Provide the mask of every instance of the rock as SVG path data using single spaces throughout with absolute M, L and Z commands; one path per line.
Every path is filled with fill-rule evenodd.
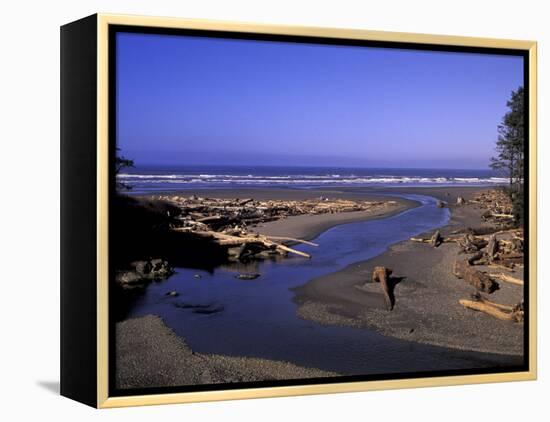
M 198 314 L 202 314 L 207 315 L 216 314 L 223 311 L 224 307 L 220 305 L 216 305 L 218 306 L 214 306 L 207 308 L 196 308 L 192 310 L 193 313 Z
M 170 291 L 165 294 L 166 296 L 175 297 L 179 296 L 179 293 L 175 291 Z
M 158 271 L 167 266 L 167 262 L 162 260 L 163 259 L 151 259 L 150 262 L 154 271 Z
M 126 289 L 128 288 L 143 287 L 151 281 L 160 281 L 165 279 L 174 274 L 174 270 L 170 266 L 168 262 L 161 259 L 153 259 L 149 260 L 135 261 L 130 264 L 130 269 L 126 271 L 121 271 L 117 273 L 115 280 L 118 285 Z
M 194 278 L 199 279 L 201 278 L 201 275 L 200 274 L 196 274 L 195 273 Z
M 458 196 L 457 199 L 456 204 L 459 205 L 463 205 L 467 202 L 465 200 L 462 196 Z
M 178 302 L 177 301 L 172 304 L 176 307 L 182 309 L 186 309 L 190 310 L 194 313 L 199 314 L 203 314 L 208 315 L 217 313 L 221 312 L 225 309 L 222 305 L 218 305 L 214 303 L 208 303 L 204 304 L 200 303 L 196 303 Z
M 135 270 L 135 272 L 141 275 L 146 275 L 150 273 L 152 269 L 152 266 L 150 261 L 135 261 L 130 264 Z
M 118 284 L 123 286 L 141 283 L 143 279 L 139 274 L 134 271 L 125 271 L 117 273 L 115 279 Z
M 447 204 L 443 201 L 439 200 L 437 202 L 437 206 L 438 208 L 442 208 L 446 207 Z
M 241 273 L 243 274 L 239 274 L 235 275 L 235 278 L 242 280 L 253 280 L 258 278 L 259 276 L 260 278 L 260 274 L 256 273 Z
M 155 279 L 162 279 L 166 278 L 174 273 L 174 270 L 170 266 L 167 261 L 160 259 L 154 259 L 150 261 L 150 263 L 152 268 L 151 272 L 151 276 Z

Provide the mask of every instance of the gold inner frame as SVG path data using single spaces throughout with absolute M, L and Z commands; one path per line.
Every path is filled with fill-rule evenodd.
M 352 392 L 388 389 L 393 389 L 530 380 L 535 380 L 537 375 L 537 299 L 537 236 L 537 151 L 536 147 L 537 131 L 537 43 L 533 41 L 512 40 L 376 31 L 277 25 L 265 25 L 219 21 L 104 14 L 99 14 L 97 30 L 98 51 L 97 94 L 97 404 L 99 408 L 241 399 Z M 110 24 L 137 26 L 228 31 L 253 33 L 400 42 L 471 47 L 483 47 L 524 50 L 528 52 L 529 70 L 529 249 L 529 371 L 504 373 L 371 381 L 276 387 L 264 387 L 244 389 L 109 397 L 108 386 L 109 375 L 108 354 L 108 267 L 108 202 L 109 198 L 108 131 L 108 78 L 109 74 L 108 51 L 108 28 Z

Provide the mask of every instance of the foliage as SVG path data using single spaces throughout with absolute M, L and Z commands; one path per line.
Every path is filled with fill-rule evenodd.
M 523 202 L 524 174 L 525 170 L 524 163 L 524 153 L 525 149 L 524 140 L 524 88 L 520 86 L 516 91 L 512 91 L 511 98 L 507 102 L 508 111 L 507 111 L 498 127 L 498 138 L 496 144 L 496 156 L 492 158 L 490 164 L 491 168 L 504 171 L 509 180 L 509 187 L 508 191 L 514 206 L 514 214 L 516 218 L 516 222 L 521 224 L 523 217 Z
M 134 161 L 123 156 L 117 155 L 115 159 L 115 177 L 118 176 L 123 169 L 126 168 L 134 167 Z M 117 189 L 121 189 L 130 190 L 131 186 L 117 179 L 116 184 Z M 116 151 L 121 151 L 117 146 Z

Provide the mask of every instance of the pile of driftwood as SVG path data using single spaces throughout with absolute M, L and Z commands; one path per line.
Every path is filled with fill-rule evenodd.
M 515 268 L 523 266 L 524 254 L 524 237 L 522 229 L 509 229 L 481 235 L 476 235 L 474 230 L 468 230 L 464 233 L 453 233 L 448 236 L 443 236 L 439 230 L 435 231 L 431 237 L 425 238 L 411 238 L 412 241 L 427 243 L 434 247 L 438 247 L 444 243 L 456 243 L 459 247 L 459 254 L 468 254 L 467 258 L 459 258 L 454 262 L 453 273 L 456 277 L 465 281 L 476 289 L 476 293 L 471 300 L 462 299 L 458 302 L 467 308 L 483 312 L 500 319 L 519 322 L 523 320 L 523 302 L 513 305 L 507 305 L 497 304 L 482 297 L 481 292 L 490 294 L 499 289 L 499 281 L 523 286 L 523 280 L 508 273 Z M 485 266 L 484 270 L 480 270 L 478 266 Z M 500 272 L 492 271 L 499 268 Z
M 305 200 L 255 200 L 251 198 L 243 199 L 200 198 L 194 195 L 189 197 L 173 196 L 161 196 L 154 198 L 169 202 L 181 208 L 181 218 L 183 226 L 198 229 L 209 227 L 215 229 L 231 227 L 244 227 L 272 221 L 291 216 L 306 214 L 313 215 L 318 214 L 373 210 L 377 208 L 383 208 L 389 205 L 394 205 L 395 201 L 378 202 L 366 201 L 356 201 L 339 199 L 331 200 L 324 198 Z
M 324 197 L 316 199 L 302 200 L 256 200 L 251 198 L 237 199 L 204 198 L 193 195 L 189 197 L 177 196 L 160 196 L 153 198 L 159 200 L 166 201 L 178 207 L 180 213 L 175 219 L 180 223 L 171 230 L 192 233 L 197 236 L 209 238 L 218 245 L 227 247 L 229 259 L 242 261 L 254 258 L 264 258 L 273 255 L 286 255 L 290 253 L 309 258 L 309 254 L 291 247 L 287 244 L 302 243 L 317 247 L 314 243 L 295 238 L 260 235 L 251 229 L 258 224 L 304 214 L 309 215 L 361 211 L 381 212 L 397 203 L 393 201 L 356 201 L 339 199 L 333 200 Z
M 523 229 L 510 229 L 483 235 L 475 235 L 473 231 L 468 231 L 465 233 L 454 233 L 444 237 L 439 230 L 436 230 L 431 237 L 423 238 L 413 237 L 409 239 L 416 242 L 427 243 L 434 247 L 438 247 L 444 243 L 455 243 L 459 246 L 460 254 L 473 254 L 465 260 L 470 265 L 487 265 L 491 267 L 503 267 L 507 269 L 511 269 L 523 266 L 524 254 L 523 248 L 524 242 Z
M 509 196 L 507 193 L 500 189 L 496 189 L 478 193 L 471 199 L 467 202 L 475 204 L 486 211 L 482 215 L 483 221 L 491 222 L 498 226 L 505 227 L 509 226 L 514 221 L 513 209 L 513 205 Z
M 502 320 L 519 322 L 523 321 L 523 301 L 513 305 L 499 304 L 488 300 L 482 296 L 480 292 L 492 293 L 499 288 L 498 282 L 505 282 L 523 286 L 523 280 L 512 276 L 509 271 L 518 266 L 522 266 L 524 257 L 523 246 L 523 230 L 507 230 L 485 236 L 476 236 L 468 233 L 458 242 L 461 248 L 461 252 L 471 254 L 467 259 L 457 260 L 454 265 L 453 272 L 456 277 L 464 280 L 476 288 L 476 293 L 471 300 L 462 299 L 458 302 L 466 308 L 482 312 Z M 477 270 L 475 266 L 486 266 L 488 271 Z M 495 272 L 490 269 L 501 269 L 501 272 Z

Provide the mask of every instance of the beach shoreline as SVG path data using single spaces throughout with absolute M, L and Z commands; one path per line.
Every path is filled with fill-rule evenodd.
M 316 189 L 268 188 L 238 188 L 234 189 L 205 189 L 189 191 L 177 191 L 144 195 L 138 196 L 145 199 L 156 198 L 163 195 L 169 198 L 194 196 L 203 198 L 243 200 L 249 198 L 256 200 L 296 201 L 316 200 L 322 198 L 329 200 L 348 200 L 360 202 L 385 202 L 387 209 L 378 209 L 363 211 L 355 211 L 317 214 L 313 215 L 307 214 L 291 216 L 250 226 L 253 231 L 262 235 L 288 237 L 310 240 L 315 238 L 328 229 L 343 224 L 382 218 L 387 218 L 418 206 L 418 202 L 400 197 L 386 194 L 377 189 L 366 188 Z
M 147 315 L 142 317 L 129 319 L 116 324 L 116 386 L 120 389 L 166 387 L 173 387 L 190 385 L 301 379 L 334 377 L 339 374 L 318 369 L 299 366 L 288 362 L 257 358 L 198 353 L 189 348 L 184 339 L 176 335 L 163 321 L 159 316 Z
M 461 353 L 477 352 L 498 355 L 511 362 L 520 360 L 523 353 L 523 325 L 493 319 L 483 314 L 465 309 L 458 304 L 458 299 L 469 295 L 474 289 L 451 274 L 450 268 L 457 253 L 457 245 L 453 243 L 434 248 L 426 244 L 406 240 L 392 245 L 389 249 L 373 258 L 353 263 L 344 268 L 291 289 L 296 307 L 296 317 L 322 325 L 333 325 L 368 330 L 403 341 L 437 346 L 456 351 L 458 360 Z M 338 374 L 285 361 L 195 352 L 158 315 L 146 315 L 117 322 L 117 387 L 123 388 L 167 386 L 290 379 L 320 378 Z M 451 212 L 450 222 L 440 230 L 445 235 L 458 229 L 483 226 L 480 217 L 481 210 L 474 206 L 455 206 L 458 196 L 468 198 L 491 187 L 450 187 L 412 188 L 386 190 L 357 188 L 338 190 L 275 190 L 246 189 L 238 191 L 186 193 L 212 198 L 216 197 L 294 200 L 314 199 L 322 196 L 333 199 L 352 198 L 358 201 L 396 201 L 386 212 L 359 211 L 292 216 L 251 226 L 250 230 L 265 235 L 296 237 L 303 239 L 314 239 L 329 228 L 348 223 L 389 217 L 419 206 L 418 202 L 392 196 L 412 194 L 431 196 L 446 203 Z M 388 311 L 379 285 L 370 282 L 373 266 L 391 267 L 400 281 L 395 288 L 396 305 L 393 311 Z M 521 287 L 502 284 L 501 289 L 490 297 L 498 302 L 511 303 Z
M 459 251 L 456 244 L 445 244 L 436 249 L 425 244 L 406 240 L 391 246 L 387 251 L 369 260 L 354 263 L 339 271 L 311 280 L 307 283 L 294 289 L 298 317 L 326 325 L 348 326 L 374 330 L 382 334 L 404 340 L 464 350 L 512 355 L 523 355 L 523 324 L 501 321 L 484 314 L 465 309 L 457 301 L 462 298 L 467 298 L 474 292 L 473 288 L 452 274 L 452 267 Z M 398 193 L 413 193 L 429 195 L 450 204 L 451 218 L 448 224 L 440 230 L 443 235 L 468 227 L 482 227 L 481 212 L 475 205 L 454 206 L 459 195 L 469 200 L 476 192 L 487 191 L 488 187 L 463 188 L 455 187 L 415 188 L 400 189 Z M 393 269 L 395 275 L 400 281 L 395 287 L 396 306 L 392 312 L 386 310 L 384 298 L 378 285 L 370 282 L 374 266 L 383 266 Z M 491 295 L 491 301 L 514 304 L 522 294 L 523 287 L 501 283 L 499 290 Z M 423 236 L 431 236 L 431 231 Z

